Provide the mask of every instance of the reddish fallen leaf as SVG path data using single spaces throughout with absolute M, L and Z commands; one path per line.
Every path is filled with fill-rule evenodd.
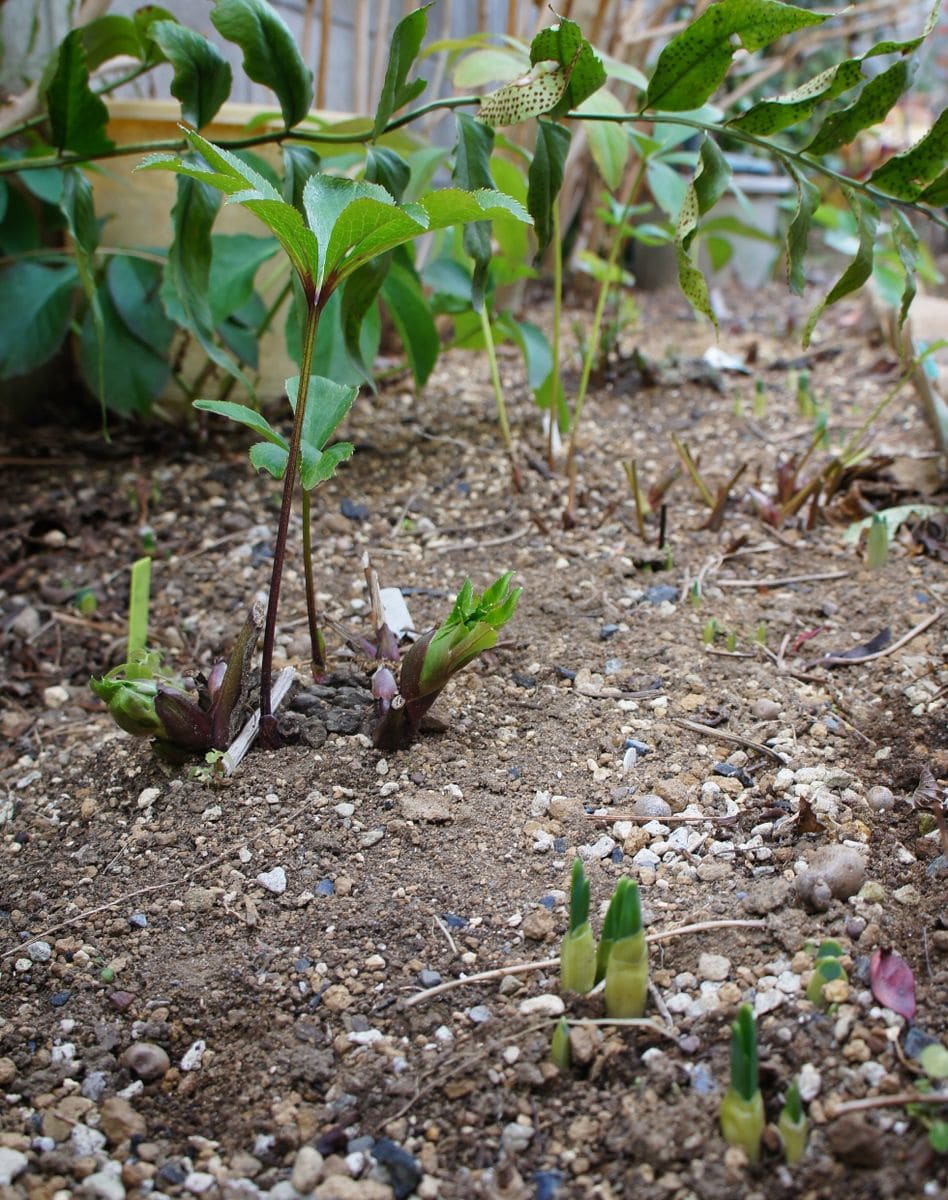
M 907 963 L 896 952 L 877 948 L 873 952 L 870 959 L 869 976 L 872 994 L 879 1003 L 911 1021 L 916 1012 L 915 983 L 913 973 Z

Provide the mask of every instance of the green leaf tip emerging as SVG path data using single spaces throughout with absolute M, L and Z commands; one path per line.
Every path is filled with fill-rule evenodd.
M 429 709 L 450 679 L 483 652 L 496 644 L 498 631 L 514 614 L 522 589 L 511 587 L 512 571 L 501 576 L 480 595 L 475 594 L 471 580 L 467 579 L 459 592 L 449 617 L 441 626 L 426 633 L 415 642 L 402 662 L 398 694 L 376 727 L 373 737 L 376 748 L 395 749 L 408 745 L 417 733 Z

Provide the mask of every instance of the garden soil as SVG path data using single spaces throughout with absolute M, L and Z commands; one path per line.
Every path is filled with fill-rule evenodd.
M 390 1198 L 867 1197 L 948 1197 L 948 1155 L 935 1153 L 927 1128 L 946 1109 L 902 1101 L 927 1086 L 918 1058 L 927 1043 L 948 1040 L 948 862 L 919 780 L 936 796 L 948 776 L 946 524 L 908 522 L 873 572 L 844 530 L 871 509 L 932 497 L 938 466 L 910 389 L 902 390 L 873 426 L 870 457 L 823 510 L 773 526 L 759 517 L 752 491 L 773 496 L 778 464 L 806 451 L 815 421 L 798 408 L 795 370 L 804 366 L 837 446 L 898 382 L 900 366 L 857 304 L 831 310 L 804 356 L 796 334 L 806 309 L 777 290 L 729 299 L 718 348 L 750 365 L 750 375 L 709 367 L 701 357 L 714 340 L 674 293 L 647 299 L 638 326 L 623 331 L 586 405 L 572 506 L 561 467 L 551 473 L 519 358 L 501 353 L 524 490 L 513 490 L 483 359 L 449 352 L 419 399 L 400 378 L 358 401 L 345 431 L 357 451 L 318 496 L 316 534 L 319 605 L 343 629 L 368 633 L 362 554 L 368 552 L 384 586 L 402 588 L 418 631 L 442 620 L 466 575 L 479 589 L 510 569 L 524 593 L 497 646 L 451 682 L 434 710 L 447 727 L 392 755 L 373 750 L 366 667 L 330 629 L 331 675 L 316 686 L 309 671 L 300 570 L 287 572 L 277 656 L 300 671 L 283 726 L 293 740 L 279 752 L 253 751 L 227 781 L 203 761 L 172 768 L 113 726 L 86 681 L 122 660 L 129 564 L 153 542 L 152 640 L 176 669 L 208 671 L 267 587 L 279 496 L 246 462 L 244 437 L 208 422 L 204 441 L 168 430 L 115 431 L 111 444 L 62 426 L 6 440 L 0 578 L 3 624 L 0 915 L 0 1196 L 46 1200 L 210 1196 L 213 1200 Z M 651 948 L 652 992 L 643 1025 L 605 1024 L 601 995 L 562 995 L 555 960 L 566 925 L 569 869 L 578 853 L 591 879 L 593 927 L 621 875 L 639 880 Z M 771 1132 L 755 1165 L 720 1137 L 717 1114 L 728 1081 L 729 1027 L 744 1000 L 757 1012 L 763 1104 L 775 1123 L 791 1081 L 799 1080 L 811 1129 L 805 1159 L 787 1167 Z M 665 492 L 665 545 L 655 515 L 640 529 L 622 463 L 634 459 L 645 491 L 676 469 L 673 434 L 690 448 L 712 493 L 746 463 L 717 527 L 687 474 Z M 918 1007 L 908 1020 L 872 993 L 875 950 L 896 952 Z M 839 941 L 847 974 L 818 1006 L 805 998 L 816 944 Z M 570 1070 L 551 1064 L 551 1033 L 561 1011 L 572 1022 Z M 802 477 L 829 461 L 818 445 Z

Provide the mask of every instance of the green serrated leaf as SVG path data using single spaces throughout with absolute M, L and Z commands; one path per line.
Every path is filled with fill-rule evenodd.
M 283 447 L 267 442 L 253 444 L 249 452 L 250 460 L 255 469 L 265 471 L 278 481 L 283 479 L 288 461 L 288 446 Z
M 843 188 L 844 194 L 857 222 L 858 248 L 851 262 L 828 294 L 811 312 L 804 327 L 802 343 L 805 348 L 809 344 L 813 329 L 825 308 L 861 287 L 872 274 L 875 240 L 880 215 L 875 204 L 866 197 L 856 193 L 849 188 Z
M 531 42 L 530 57 L 532 65 L 547 61 L 555 62 L 566 73 L 566 86 L 562 97 L 550 111 L 552 116 L 560 116 L 577 107 L 606 83 L 607 76 L 602 62 L 597 56 L 576 22 L 566 19 L 560 19 L 557 24 L 539 32 Z
M 457 139 L 452 180 L 466 191 L 493 187 L 489 164 L 494 142 L 494 133 L 490 127 L 466 114 L 458 112 L 456 116 Z M 491 251 L 490 228 L 489 222 L 478 220 L 465 225 L 463 236 L 463 247 L 474 263 L 471 290 L 472 306 L 477 313 L 483 308 Z
M 804 259 L 813 215 L 820 203 L 820 190 L 791 163 L 787 162 L 786 167 L 796 185 L 797 193 L 797 207 L 787 232 L 787 264 L 789 289 L 796 295 L 802 295 L 805 287 Z
M 867 83 L 856 100 L 845 108 L 828 116 L 806 149 L 809 154 L 817 156 L 825 155 L 853 141 L 858 133 L 882 121 L 911 83 L 914 73 L 909 62 L 899 61 Z
M 309 376 L 306 407 L 301 438 L 300 478 L 303 489 L 309 491 L 331 476 L 339 462 L 350 456 L 354 448 L 348 443 L 341 443 L 324 450 L 326 443 L 348 411 L 358 394 L 358 388 L 345 386 L 325 377 Z M 271 472 L 281 464 L 280 456 L 272 452 L 264 452 L 256 446 L 256 464 Z M 286 379 L 285 385 L 292 409 L 296 411 L 299 389 L 299 376 Z
M 276 236 L 301 279 L 311 284 L 316 276 L 319 256 L 315 236 L 307 227 L 299 211 L 281 198 L 275 187 L 234 154 L 212 144 L 195 132 L 186 130 L 184 135 L 201 159 L 185 160 L 169 154 L 148 155 L 135 170 L 168 170 L 220 191 L 255 214 Z
M 870 176 L 869 183 L 879 190 L 902 200 L 915 201 L 941 173 L 948 163 L 948 109 L 944 109 L 939 115 L 930 131 L 908 150 L 891 158 Z
M 281 447 L 287 453 L 289 446 L 285 438 L 273 428 L 262 414 L 246 405 L 233 402 L 198 399 L 193 402 L 193 406 L 198 410 L 210 412 L 224 417 L 236 423 L 246 426 L 274 446 Z
M 243 53 L 243 69 L 250 79 L 271 89 L 277 95 L 286 128 L 294 127 L 307 115 L 313 99 L 313 76 L 301 57 L 294 37 L 276 10 L 263 0 L 217 0 L 211 15 L 211 21 L 222 36 L 238 45 Z
M 401 262 L 394 261 L 382 285 L 381 296 L 401 339 L 417 388 L 422 388 L 431 374 L 441 349 L 440 337 L 428 302 L 416 273 Z
M 109 150 L 115 145 L 106 135 L 105 130 L 108 120 L 108 110 L 104 102 L 89 88 L 89 72 L 86 52 L 82 42 L 81 30 L 71 30 L 60 45 L 55 70 L 48 86 L 46 97 L 53 145 L 60 151 L 70 151 L 78 155 L 91 157 Z
M 348 221 L 345 228 L 336 230 L 343 213 L 361 199 L 369 199 L 375 202 L 374 214 L 377 220 L 383 219 L 378 207 L 395 213 L 394 199 L 383 189 L 374 184 L 317 173 L 309 179 L 304 189 L 303 203 L 308 223 L 317 243 L 320 261 L 315 283 L 320 286 L 339 261 L 340 256 L 353 245 L 349 235 L 356 232 L 352 220 Z
M 571 141 L 571 131 L 565 127 L 552 121 L 537 121 L 535 148 L 528 170 L 527 208 L 533 220 L 537 241 L 537 259 L 541 257 L 549 244 L 553 234 L 553 207 L 556 203 L 563 181 L 565 164 Z
M 305 445 L 300 475 L 301 485 L 306 491 L 311 491 L 321 483 L 331 478 L 340 464 L 350 458 L 354 452 L 354 446 L 348 442 L 338 442 L 316 455 L 311 462 L 307 461 Z
M 426 81 L 418 79 L 408 83 L 407 75 L 418 54 L 427 29 L 427 11 L 431 6 L 430 2 L 410 13 L 400 20 L 393 31 L 387 66 L 373 128 L 373 139 L 379 137 L 393 114 L 420 94 L 426 86 Z
M 72 308 L 74 291 L 79 281 L 77 271 L 73 266 L 51 267 L 31 262 L 18 262 L 4 269 L 0 276 L 0 378 L 7 378 L 28 373 L 50 359 L 60 347 L 67 333 Z
M 697 107 L 712 95 L 725 77 L 738 44 L 748 51 L 758 50 L 783 36 L 805 27 L 822 23 L 832 14 L 821 14 L 772 0 L 722 0 L 707 7 L 704 13 L 670 41 L 661 52 L 650 80 L 645 102 L 645 108 L 680 111 Z
M 198 129 L 209 123 L 229 96 L 232 84 L 231 68 L 218 49 L 199 34 L 174 21 L 156 21 L 149 28 L 149 34 L 175 69 L 170 88 L 171 94 L 181 103 L 183 118 Z

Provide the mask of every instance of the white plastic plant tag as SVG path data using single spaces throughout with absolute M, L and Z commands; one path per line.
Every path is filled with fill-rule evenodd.
M 380 588 L 381 603 L 385 622 L 399 640 L 408 634 L 413 632 L 415 628 L 405 599 L 400 589 L 393 587 Z

